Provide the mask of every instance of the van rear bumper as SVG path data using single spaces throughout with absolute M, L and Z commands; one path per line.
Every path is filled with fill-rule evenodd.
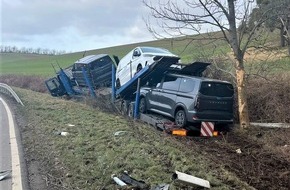
M 188 112 L 187 117 L 187 121 L 194 123 L 199 123 L 203 121 L 213 122 L 220 123 L 233 123 L 233 113 L 226 112 L 222 111 L 217 112 L 215 111 L 208 111 L 206 112 Z

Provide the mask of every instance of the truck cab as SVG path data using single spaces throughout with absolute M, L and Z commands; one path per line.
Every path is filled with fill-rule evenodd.
M 64 87 L 60 81 L 57 77 L 52 77 L 54 78 L 51 78 L 45 81 L 46 86 L 52 96 L 56 97 L 66 95 L 66 92 Z

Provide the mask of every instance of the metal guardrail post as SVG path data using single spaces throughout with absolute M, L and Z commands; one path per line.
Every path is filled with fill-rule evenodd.
M 24 106 L 24 105 L 21 100 L 11 87 L 6 84 L 2 83 L 0 83 L 0 92 L 11 96 L 19 103 L 23 106 Z

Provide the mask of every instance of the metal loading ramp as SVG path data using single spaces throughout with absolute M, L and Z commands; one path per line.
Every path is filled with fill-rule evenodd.
M 154 78 L 162 78 L 164 72 L 168 70 L 169 69 L 171 65 L 176 64 L 180 58 L 176 57 L 156 57 L 153 59 L 157 60 L 151 65 L 146 66 L 140 71 L 136 74 L 125 84 L 118 89 L 116 91 L 116 96 L 121 98 L 124 99 L 130 99 L 134 98 L 134 92 L 135 94 L 137 88 L 138 78 L 140 79 L 140 86 L 144 86 L 148 81 L 149 79 Z

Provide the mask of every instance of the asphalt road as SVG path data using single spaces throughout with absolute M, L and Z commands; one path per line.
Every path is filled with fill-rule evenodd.
M 21 168 L 20 163 L 19 154 L 15 129 L 13 118 L 11 111 L 6 102 L 0 97 L 0 153 L 0 171 L 7 170 L 12 170 L 12 174 L 6 178 L 0 181 L 0 190 L 22 190 Z

